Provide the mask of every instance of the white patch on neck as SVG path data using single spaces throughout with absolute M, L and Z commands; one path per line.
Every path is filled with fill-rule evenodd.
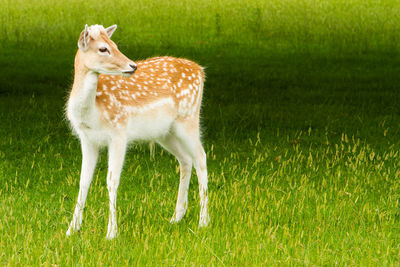
M 76 132 L 79 128 L 83 122 L 88 125 L 93 123 L 91 120 L 97 120 L 93 114 L 96 108 L 95 106 L 98 75 L 90 71 L 85 77 L 80 88 L 76 88 L 77 92 L 70 97 L 67 108 L 67 116 Z

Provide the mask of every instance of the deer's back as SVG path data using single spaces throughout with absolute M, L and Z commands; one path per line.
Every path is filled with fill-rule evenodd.
M 106 75 L 100 75 L 97 87 L 96 104 L 100 109 L 105 121 L 115 126 L 122 126 L 127 124 L 131 120 L 137 120 L 142 118 L 155 119 L 165 116 L 169 118 L 185 118 L 198 117 L 201 101 L 204 78 L 204 73 L 202 67 L 191 61 L 184 59 L 169 57 L 157 57 L 146 60 L 137 62 L 138 69 L 133 76 L 128 78 L 120 76 Z

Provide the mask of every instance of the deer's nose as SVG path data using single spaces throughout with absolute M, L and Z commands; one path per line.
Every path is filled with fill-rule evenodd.
M 135 64 L 129 64 L 129 65 L 133 70 L 134 73 L 137 69 L 137 65 Z

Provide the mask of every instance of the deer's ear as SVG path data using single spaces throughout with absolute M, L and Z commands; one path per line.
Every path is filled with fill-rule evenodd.
M 112 34 L 114 33 L 117 28 L 117 25 L 115 24 L 111 26 L 110 26 L 104 30 L 106 31 L 109 38 L 111 38 Z
M 86 23 L 85 28 L 81 33 L 78 42 L 78 46 L 81 50 L 86 51 L 88 49 L 89 41 L 90 41 L 89 34 L 89 28 L 87 24 Z

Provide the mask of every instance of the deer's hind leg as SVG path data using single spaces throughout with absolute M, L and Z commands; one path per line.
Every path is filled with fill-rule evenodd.
M 200 140 L 200 131 L 198 121 L 192 120 L 183 120 L 175 123 L 173 133 L 177 142 L 181 145 L 180 150 L 185 151 L 186 157 L 190 157 L 191 161 L 196 169 L 196 173 L 198 177 L 200 200 L 200 205 L 201 209 L 200 212 L 199 225 L 200 227 L 207 226 L 209 222 L 208 207 L 208 180 L 207 173 L 206 154 Z M 186 196 L 187 199 L 187 193 Z
M 186 213 L 187 209 L 188 201 L 188 193 L 192 167 L 192 159 L 190 155 L 176 136 L 172 134 L 168 134 L 168 135 L 156 141 L 159 143 L 159 144 L 176 157 L 180 165 L 180 180 L 176 206 L 175 210 L 170 222 L 172 223 L 176 223 L 180 221 Z

